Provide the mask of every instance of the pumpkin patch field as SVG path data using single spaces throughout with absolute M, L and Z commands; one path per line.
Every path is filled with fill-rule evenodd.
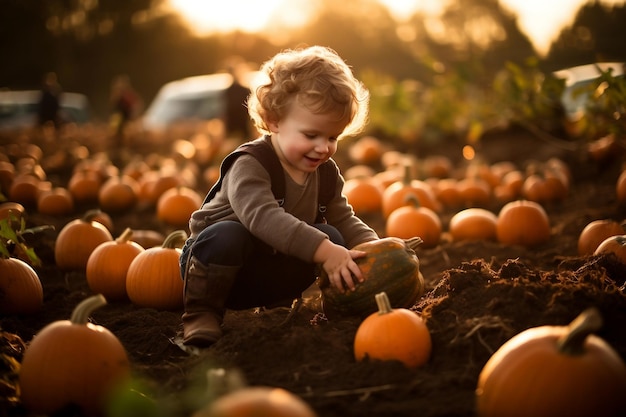
M 235 145 L 224 140 L 220 149 L 198 136 L 152 147 L 147 142 L 128 147 L 123 164 L 115 165 L 105 157 L 106 135 L 92 130 L 87 136 L 48 139 L 25 135 L 1 136 L 0 188 L 12 207 L 0 206 L 0 219 L 24 219 L 23 245 L 6 244 L 15 261 L 0 272 L 0 417 L 73 416 L 211 417 L 210 405 L 220 403 L 222 416 L 248 416 L 245 409 L 268 410 L 262 415 L 336 417 L 361 416 L 481 417 L 490 416 L 626 415 L 623 393 L 626 388 L 626 270 L 622 222 L 626 219 L 626 188 L 620 183 L 625 159 L 620 144 L 598 157 L 582 140 L 547 141 L 515 128 L 482 137 L 475 159 L 463 159 L 462 144 L 442 141 L 399 150 L 374 137 L 341 141 L 336 159 L 347 181 L 345 193 L 358 215 L 384 237 L 396 237 L 412 244 L 400 254 L 380 251 L 367 255 L 389 264 L 372 268 L 373 290 L 336 297 L 332 315 L 325 312 L 322 277 L 291 307 L 226 311 L 223 338 L 206 350 L 181 349 L 182 282 L 174 262 L 187 233 L 185 219 L 200 202 L 215 178 L 215 164 Z M 32 281 L 34 270 L 40 283 L 19 286 L 5 282 L 9 276 Z M 372 307 L 351 315 L 347 302 Z M 31 247 L 41 262 L 34 265 L 23 247 Z M 17 258 L 32 268 L 17 271 Z M 241 395 L 223 402 L 234 390 Z M 387 245 L 398 251 L 397 239 Z

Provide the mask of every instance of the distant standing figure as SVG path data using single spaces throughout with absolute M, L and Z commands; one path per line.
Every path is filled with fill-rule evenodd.
M 42 86 L 40 99 L 38 105 L 38 118 L 37 122 L 38 126 L 43 126 L 50 124 L 57 128 L 59 127 L 61 121 L 60 112 L 60 100 L 62 92 L 61 86 L 59 85 L 57 76 L 55 72 L 50 72 L 45 75 Z
M 241 71 L 243 70 L 241 65 L 229 65 L 229 72 L 233 77 L 233 81 L 231 85 L 225 92 L 226 107 L 224 116 L 225 130 L 229 136 L 235 136 L 247 140 L 251 139 L 253 134 L 252 131 L 250 118 L 247 110 L 246 103 L 251 91 L 249 88 L 242 84 L 241 79 Z
M 132 86 L 128 75 L 121 75 L 113 80 L 111 88 L 111 101 L 113 109 L 111 124 L 115 132 L 115 136 L 117 140 L 117 145 L 122 145 L 124 137 L 124 130 L 128 122 L 137 116 L 141 106 L 141 99 Z

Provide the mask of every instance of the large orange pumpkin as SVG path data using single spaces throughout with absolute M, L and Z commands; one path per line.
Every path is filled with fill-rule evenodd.
M 518 245 L 528 247 L 532 247 L 547 242 L 551 236 L 551 232 L 549 218 L 543 207 L 539 203 L 526 200 L 515 200 L 504 205 L 499 212 L 496 227 L 497 238 L 500 243 L 512 245 Z
M 601 318 L 595 308 L 584 312 L 568 326 L 543 326 L 527 329 L 512 338 L 499 348 L 487 362 L 479 375 L 476 392 L 477 416 L 482 417 L 528 417 L 552 417 L 557 416 L 580 417 L 594 416 L 601 417 L 626 415 L 626 405 L 622 396 L 626 390 L 626 367 L 619 355 L 602 339 L 592 334 L 601 327 Z
M 130 366 L 127 354 L 123 346 L 114 334 L 104 327 L 88 322 L 89 314 L 107 302 L 102 295 L 96 295 L 81 302 L 74 310 L 69 320 L 61 320 L 50 323 L 37 333 L 26 349 L 19 374 L 20 398 L 23 405 L 31 412 L 46 415 L 61 411 L 67 406 L 78 406 L 84 415 L 102 415 L 109 396 L 118 385 L 126 381 L 130 374 Z
M 0 313 L 5 314 L 32 314 L 40 310 L 43 304 L 43 290 L 41 282 L 35 270 L 27 263 L 20 259 L 14 258 L 0 258 Z
M 126 291 L 131 302 L 138 306 L 152 308 L 160 310 L 173 310 L 182 308 L 183 302 L 183 281 L 180 273 L 179 258 L 182 251 L 179 246 L 184 242 L 187 236 L 183 230 L 177 230 L 167 236 L 162 246 L 149 248 L 137 255 L 130 264 L 126 278 Z
M 127 299 L 126 286 L 126 278 L 129 267 L 134 258 L 144 251 L 144 248 L 132 240 L 133 232 L 130 228 L 128 228 L 114 241 L 105 242 L 96 247 L 89 257 L 86 267 L 86 278 L 88 285 L 92 292 L 101 294 L 109 300 L 113 300 L 118 301 Z
M 378 312 L 373 313 L 360 324 L 357 330 L 354 341 L 354 354 L 356 360 L 361 361 L 366 359 L 381 360 L 398 360 L 409 368 L 416 368 L 425 364 L 430 357 L 432 346 L 431 336 L 427 327 L 421 317 L 414 312 L 404 308 L 393 309 L 385 292 L 376 294 L 375 299 L 378 306 Z
M 366 256 L 355 260 L 363 275 L 364 281 L 356 284 L 355 291 L 341 291 L 330 284 L 330 280 L 324 270 L 320 275 L 319 284 L 322 294 L 323 311 L 330 318 L 353 315 L 365 317 L 377 310 L 375 294 L 383 291 L 387 293 L 392 305 L 397 308 L 412 306 L 424 292 L 424 280 L 419 268 L 419 260 L 415 251 L 422 242 L 420 238 L 414 238 L 407 240 L 391 237 L 387 237 L 357 245 L 352 249 L 366 252 Z
M 55 260 L 58 267 L 63 270 L 85 270 L 89 257 L 95 248 L 102 243 L 112 241 L 113 237 L 106 227 L 92 218 L 98 213 L 90 210 L 83 218 L 76 219 L 71 221 L 64 226 L 59 233 L 55 242 Z

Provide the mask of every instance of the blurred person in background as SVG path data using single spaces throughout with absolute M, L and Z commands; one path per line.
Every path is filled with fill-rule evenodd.
M 111 116 L 110 123 L 114 136 L 113 146 L 111 150 L 113 162 L 121 162 L 121 157 L 125 144 L 125 130 L 129 122 L 135 118 L 140 114 L 142 106 L 142 99 L 132 86 L 128 75 L 123 74 L 115 78 L 112 82 L 110 99 L 113 112 Z
M 225 98 L 226 104 L 224 118 L 225 129 L 228 136 L 246 140 L 252 139 L 253 133 L 250 118 L 247 109 L 247 100 L 250 94 L 250 88 L 243 84 L 242 78 L 248 70 L 244 61 L 240 58 L 236 57 L 232 57 L 228 61 L 226 66 L 228 71 L 233 76 L 233 81 L 231 85 L 225 92 Z
M 60 102 L 62 90 L 55 72 L 49 72 L 44 77 L 41 89 L 41 93 L 38 105 L 38 114 L 37 125 L 41 128 L 48 126 L 52 126 L 57 130 L 61 123 L 60 106 Z

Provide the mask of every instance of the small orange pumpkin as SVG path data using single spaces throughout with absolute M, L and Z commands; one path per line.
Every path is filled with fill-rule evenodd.
M 440 241 L 442 230 L 442 223 L 437 213 L 427 207 L 420 206 L 418 199 L 413 195 L 407 194 L 408 205 L 395 209 L 388 217 L 386 221 L 386 236 L 407 239 L 418 236 L 423 240 L 423 246 L 428 248 L 435 247 Z
M 89 315 L 96 309 L 107 303 L 101 294 L 86 299 L 77 305 L 69 320 L 61 320 L 53 322 L 44 327 L 32 340 L 25 351 L 19 375 L 20 397 L 22 404 L 33 413 L 48 415 L 57 412 L 70 405 L 78 406 L 85 415 L 103 415 L 106 400 L 116 387 L 127 380 L 130 374 L 130 366 L 127 354 L 123 346 L 116 336 L 104 327 L 88 322 Z
M 131 302 L 136 305 L 142 307 L 154 308 L 160 310 L 173 310 L 182 308 L 183 302 L 183 281 L 180 273 L 179 258 L 182 251 L 178 245 L 186 240 L 187 234 L 182 230 L 177 230 L 167 236 L 162 246 L 149 248 L 142 252 L 133 259 L 128 269 L 126 280 L 126 291 Z
M 354 353 L 356 361 L 361 361 L 367 358 L 378 360 L 398 360 L 409 368 L 416 368 L 425 364 L 430 357 L 432 348 L 431 336 L 425 323 L 418 314 L 405 308 L 399 308 L 393 309 L 385 292 L 381 292 L 374 297 L 378 306 L 378 312 L 373 313 L 360 324 L 357 330 L 354 341 Z
M 551 232 L 549 218 L 543 207 L 539 203 L 526 200 L 515 200 L 504 205 L 499 212 L 496 227 L 497 240 L 501 243 L 511 245 L 518 245 L 528 247 L 532 247 L 547 242 L 551 236 Z
M 99 191 L 98 198 L 99 205 L 102 210 L 113 213 L 127 211 L 134 207 L 138 201 L 139 191 L 139 184 L 135 179 L 127 175 L 117 175 L 106 180 L 102 185 Z
M 589 255 L 593 254 L 600 244 L 606 239 L 612 236 L 621 235 L 625 233 L 625 230 L 623 225 L 616 221 L 611 219 L 599 219 L 590 222 L 584 227 L 579 236 L 578 243 L 578 254 L 581 256 Z
M 452 237 L 455 241 L 466 240 L 496 240 L 496 232 L 497 216 L 489 210 L 481 208 L 475 207 L 465 209 L 458 212 L 450 219 L 449 226 L 449 231 Z
M 162 193 L 157 202 L 156 212 L 158 219 L 167 224 L 176 227 L 187 227 L 192 213 L 201 206 L 203 197 L 196 191 L 188 187 L 178 186 L 167 190 Z
M 404 168 L 404 175 L 402 179 L 391 184 L 382 192 L 382 212 L 385 219 L 396 209 L 407 205 L 407 195 L 414 195 L 419 202 L 420 206 L 428 208 L 433 211 L 438 212 L 442 209 L 441 203 L 436 197 L 435 193 L 430 185 L 424 181 L 412 179 L 411 167 L 408 163 Z
M 131 240 L 133 236 L 133 232 L 130 228 L 126 228 L 122 234 L 113 241 L 105 242 L 96 247 L 89 257 L 86 267 L 86 278 L 88 285 L 92 292 L 101 294 L 109 300 L 121 301 L 128 298 L 126 291 L 126 278 L 129 267 L 134 258 L 144 251 L 144 248 L 137 243 Z
M 5 314 L 33 314 L 41 309 L 43 302 L 43 290 L 41 282 L 36 272 L 29 264 L 22 260 L 17 258 L 0 258 L 0 313 Z
M 626 409 L 622 396 L 626 389 L 626 367 L 619 355 L 602 339 L 592 334 L 601 327 L 602 320 L 596 309 L 590 309 L 585 311 L 568 326 L 541 326 L 528 329 L 518 334 L 502 345 L 485 364 L 479 376 L 476 392 L 477 416 L 482 417 L 523 416 L 543 417 L 566 416 L 574 417 L 593 416 L 604 417 L 626 415 Z
M 95 248 L 105 242 L 113 241 L 112 235 L 106 227 L 92 218 L 98 213 L 90 210 L 84 217 L 70 221 L 60 231 L 55 242 L 54 252 L 56 265 L 63 270 L 85 270 L 89 257 Z
M 54 187 L 50 189 L 40 192 L 37 197 L 37 210 L 42 214 L 53 216 L 62 216 L 71 214 L 74 210 L 74 200 L 72 195 L 65 187 Z
M 353 178 L 345 181 L 343 193 L 352 207 L 355 213 L 360 215 L 380 212 L 382 205 L 382 191 L 379 185 L 369 178 Z

